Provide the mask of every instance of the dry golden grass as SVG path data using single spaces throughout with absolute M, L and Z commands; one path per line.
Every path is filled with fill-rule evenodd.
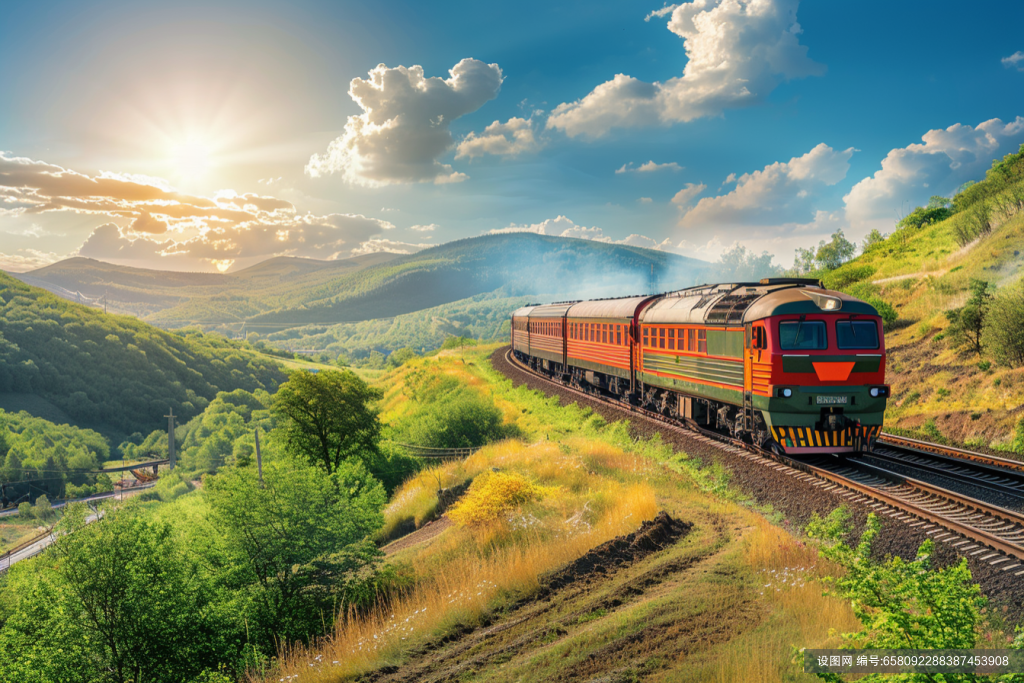
M 301 648 L 284 654 L 275 679 L 301 674 L 301 680 L 322 683 L 344 679 L 402 659 L 406 651 L 460 624 L 475 624 L 491 605 L 503 598 L 513 599 L 537 590 L 541 576 L 570 562 L 601 543 L 636 529 L 642 521 L 652 518 L 657 511 L 653 490 L 638 484 L 627 487 L 594 523 L 584 526 L 563 523 L 560 529 L 532 530 L 503 547 L 463 543 L 463 553 L 454 557 L 446 551 L 443 571 L 416 572 L 425 578 L 406 595 L 368 615 L 343 615 L 331 636 L 309 648 Z

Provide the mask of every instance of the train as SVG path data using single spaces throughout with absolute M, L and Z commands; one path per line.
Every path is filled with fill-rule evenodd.
M 529 305 L 512 312 L 510 348 L 518 362 L 570 386 L 618 400 L 781 454 L 847 454 L 869 450 L 881 431 L 890 388 L 885 382 L 885 351 L 882 319 L 872 305 L 842 292 L 826 289 L 819 280 L 804 278 L 766 278 L 761 281 L 702 285 L 662 294 Z

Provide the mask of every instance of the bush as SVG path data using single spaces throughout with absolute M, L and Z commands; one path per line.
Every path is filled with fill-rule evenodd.
M 421 446 L 436 448 L 456 448 L 477 447 L 495 441 L 516 436 L 517 432 L 514 426 L 503 424 L 503 415 L 491 397 L 461 383 L 453 377 L 434 374 L 431 369 L 426 367 L 409 374 L 407 381 L 411 396 L 416 407 L 396 425 L 397 440 Z
M 18 505 L 18 509 L 19 517 L 24 520 L 29 519 L 33 517 L 32 505 L 27 502 L 23 502 Z
M 896 556 L 877 563 L 873 558 L 872 547 L 882 525 L 874 513 L 868 515 L 863 534 L 855 548 L 842 542 L 849 533 L 849 512 L 842 506 L 823 519 L 814 514 L 807 528 L 808 535 L 820 540 L 819 552 L 825 558 L 841 566 L 844 570 L 838 578 L 826 579 L 833 584 L 837 595 L 850 601 L 854 612 L 863 627 L 859 633 L 843 634 L 842 638 L 851 646 L 859 648 L 899 648 L 911 643 L 920 648 L 973 648 L 977 641 L 986 600 L 972 576 L 965 557 L 957 564 L 941 568 L 933 567 L 931 561 L 935 543 L 928 539 L 921 545 L 915 558 L 909 561 Z
M 41 520 L 45 520 L 54 514 L 52 508 L 51 504 L 47 496 L 44 494 L 38 497 L 33 508 L 33 515 Z
M 898 314 L 895 308 L 889 303 L 879 297 L 871 296 L 866 299 L 866 302 L 876 309 L 883 322 L 883 330 L 890 330 L 898 318 Z
M 982 345 L 987 347 L 998 362 L 1006 366 L 1017 367 L 1024 365 L 1024 326 L 1024 281 L 1020 281 L 1014 285 L 1003 289 L 992 299 L 985 322 L 982 337 Z
M 542 488 L 531 482 L 520 474 L 509 472 L 485 472 L 476 478 L 463 498 L 447 511 L 448 517 L 461 526 L 471 526 L 485 524 L 502 518 L 505 514 L 542 495 Z

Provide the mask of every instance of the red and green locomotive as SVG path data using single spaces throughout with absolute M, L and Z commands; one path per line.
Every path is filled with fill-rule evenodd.
M 889 389 L 884 380 L 885 353 L 881 319 L 873 306 L 843 293 L 824 289 L 816 279 L 768 278 L 759 282 L 705 285 L 659 295 L 529 306 L 513 312 L 511 342 L 515 357 L 558 380 L 742 438 L 758 446 L 794 453 L 848 453 L 867 449 L 880 432 Z

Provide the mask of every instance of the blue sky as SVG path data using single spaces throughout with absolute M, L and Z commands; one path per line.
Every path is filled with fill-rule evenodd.
M 134 265 L 191 270 L 236 269 L 277 254 L 334 259 L 381 249 L 403 251 L 497 230 L 528 230 L 656 247 L 712 260 L 734 243 L 771 252 L 787 266 L 796 247 L 815 243 L 838 228 L 857 239 L 873 228 L 889 231 L 898 215 L 983 173 L 993 158 L 1018 149 L 1024 133 L 1024 3 L 846 3 L 781 0 L 709 0 L 666 7 L 636 3 L 144 3 L 4 3 L 0 14 L 0 268 L 26 270 L 76 254 Z

